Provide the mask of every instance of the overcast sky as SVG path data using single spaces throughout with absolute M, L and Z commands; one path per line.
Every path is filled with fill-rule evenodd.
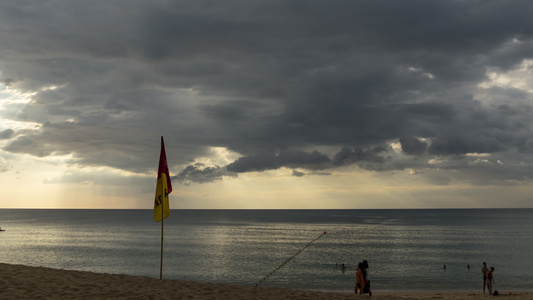
M 0 1 L 0 181 L 2 185 L 1 208 L 152 208 L 160 146 L 160 136 L 164 136 L 174 191 L 170 196 L 172 208 L 435 208 L 460 207 L 533 207 L 533 1 L 448 1 L 157 1 L 25 1 Z

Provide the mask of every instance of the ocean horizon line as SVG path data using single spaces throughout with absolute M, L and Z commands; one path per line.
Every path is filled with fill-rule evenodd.
M 443 211 L 446 210 L 523 210 L 532 210 L 533 207 L 507 207 L 503 208 L 497 207 L 492 207 L 480 208 L 472 207 L 470 208 L 171 208 L 170 211 L 245 211 L 395 211 L 410 211 L 439 210 Z M 153 210 L 153 208 L 0 208 L 0 210 L 140 210 L 138 211 L 147 210 Z

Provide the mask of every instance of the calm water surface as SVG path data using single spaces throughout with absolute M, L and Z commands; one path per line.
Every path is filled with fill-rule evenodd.
M 364 259 L 370 262 L 369 276 L 375 291 L 402 290 L 414 291 L 435 290 L 479 290 L 482 284 L 481 263 L 485 261 L 495 268 L 496 290 L 533 290 L 533 209 L 469 209 L 465 210 L 172 210 L 164 225 L 164 278 L 249 285 L 254 285 L 324 232 L 328 233 L 321 237 L 262 282 L 261 286 L 273 286 L 332 291 L 352 291 L 356 264 Z M 160 247 L 160 224 L 153 221 L 151 210 L 28 210 L 0 209 L 0 224 L 6 231 L 0 233 L 0 262 L 67 269 L 159 277 Z M 339 267 L 344 262 L 345 270 Z

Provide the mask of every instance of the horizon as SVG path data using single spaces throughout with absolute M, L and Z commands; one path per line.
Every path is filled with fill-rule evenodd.
M 336 209 L 312 208 L 303 209 L 297 208 L 269 208 L 265 209 L 261 208 L 257 209 L 243 208 L 231 209 L 233 208 L 221 208 L 217 209 L 209 208 L 182 208 L 170 209 L 170 211 L 190 211 L 194 210 L 201 211 L 221 211 L 225 210 L 244 211 L 248 210 L 261 211 L 298 211 L 296 210 L 307 211 L 320 210 L 325 211 L 362 210 L 370 211 L 371 210 L 524 210 L 533 210 L 533 208 L 509 207 L 503 208 L 358 208 L 354 209 L 352 208 L 348 209 L 344 208 Z M 138 210 L 153 211 L 153 208 L 0 208 L 0 210 Z

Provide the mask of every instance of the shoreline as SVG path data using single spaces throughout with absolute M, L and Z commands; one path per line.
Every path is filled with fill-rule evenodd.
M 138 276 L 101 273 L 25 266 L 0 263 L 0 299 L 26 299 L 30 298 L 49 299 L 355 299 L 389 299 L 393 300 L 408 299 L 454 299 L 458 300 L 469 299 L 492 298 L 493 296 L 477 291 L 428 291 L 422 292 L 392 291 L 374 292 L 372 297 L 345 292 L 331 292 L 270 287 L 245 286 L 215 283 L 207 283 L 167 279 L 161 280 L 157 278 Z M 510 299 L 533 299 L 533 291 L 502 291 L 499 297 Z

